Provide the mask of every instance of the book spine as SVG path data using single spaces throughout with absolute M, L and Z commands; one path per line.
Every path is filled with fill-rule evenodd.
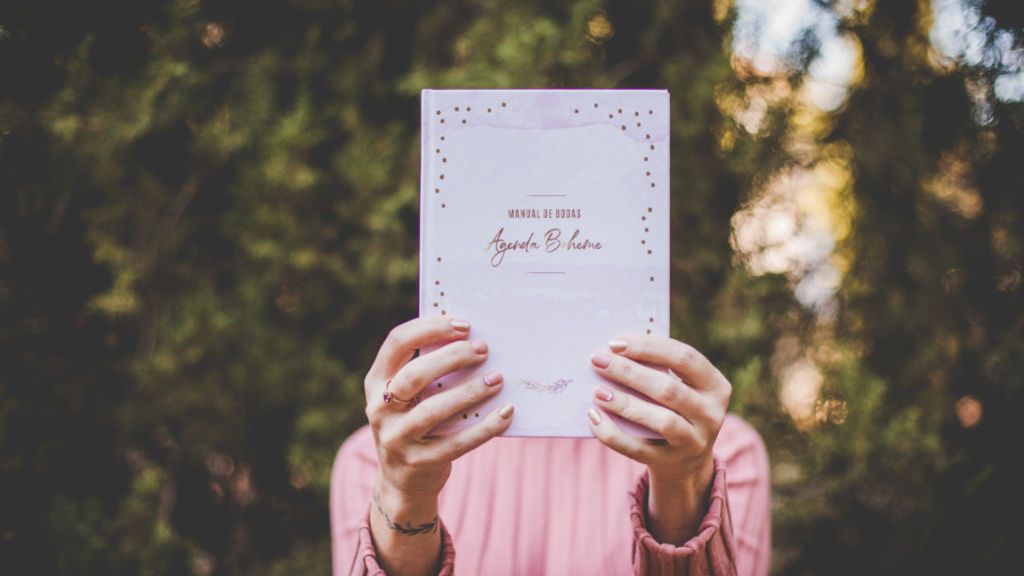
M 671 254 L 672 248 L 671 233 L 671 177 L 671 102 L 669 89 L 661 92 L 663 114 L 666 133 L 669 134 L 664 151 L 665 157 L 665 196 L 663 213 L 664 244 L 666 251 L 663 257 L 664 266 L 665 286 L 664 293 L 668 296 L 664 299 L 662 317 L 666 318 L 661 336 L 671 337 Z
M 418 316 L 423 317 L 427 311 L 428 293 L 430 277 L 428 260 L 431 256 L 433 248 L 431 237 L 433 229 L 429 182 L 431 177 L 429 163 L 431 156 L 429 152 L 432 139 L 430 131 L 430 113 L 433 94 L 431 90 L 425 88 L 421 93 L 421 141 L 420 154 L 421 158 L 420 175 L 420 208 L 419 231 L 419 273 Z

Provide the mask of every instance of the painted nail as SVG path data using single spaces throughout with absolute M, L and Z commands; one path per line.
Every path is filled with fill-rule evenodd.
M 600 387 L 595 390 L 595 396 L 600 400 L 607 402 L 611 401 L 614 397 L 613 392 L 603 387 Z
M 512 414 L 514 410 L 514 406 L 512 404 L 508 404 L 503 407 L 499 410 L 499 415 L 504 419 L 508 419 Z
M 478 353 L 482 354 L 487 352 L 487 345 L 486 341 L 482 340 L 475 340 L 472 344 L 473 350 Z
M 596 410 L 592 409 L 588 409 L 588 417 L 592 424 L 597 425 L 601 422 L 601 416 Z
M 504 376 L 499 372 L 491 371 L 493 372 L 489 372 L 483 376 L 483 381 L 486 386 L 494 386 L 502 382 Z
M 615 352 L 621 352 L 625 350 L 627 346 L 627 342 L 623 339 L 613 339 L 608 342 L 609 348 Z
M 602 352 L 598 352 L 593 355 L 591 359 L 593 364 L 601 368 L 606 368 L 610 365 L 611 359 L 608 355 Z
M 452 319 L 451 322 L 452 327 L 458 330 L 463 332 L 468 331 L 470 327 L 470 322 L 463 320 Z

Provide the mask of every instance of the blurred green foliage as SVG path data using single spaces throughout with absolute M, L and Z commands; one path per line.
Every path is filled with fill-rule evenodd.
M 767 439 L 774 468 L 775 570 L 790 574 L 985 571 L 1001 566 L 1012 554 L 1021 479 L 1012 442 L 1020 437 L 1024 350 L 1021 277 L 1024 261 L 1022 104 L 993 97 L 999 62 L 938 64 L 928 37 L 929 3 L 897 1 L 823 3 L 860 48 L 861 75 L 840 109 L 814 114 L 795 96 L 817 47 L 801 42 L 786 73 L 760 74 L 736 60 L 731 43 L 735 9 L 731 2 L 294 0 L 282 3 L 212 0 L 72 2 L 0 2 L 0 572 L 37 574 L 324 573 L 330 565 L 326 495 L 333 453 L 363 419 L 362 379 L 388 329 L 417 314 L 419 90 L 426 87 L 660 87 L 672 91 L 673 336 L 703 349 L 736 385 L 733 409 L 753 422 Z M 734 245 L 734 219 L 781 172 L 794 166 L 840 174 L 828 194 L 839 242 L 834 255 L 843 277 L 828 312 L 798 303 L 791 274 L 755 272 Z M 779 401 L 787 363 L 812 360 L 824 382 L 811 422 L 793 417 Z M 1020 48 L 1022 21 L 1013 1 L 974 1 L 987 19 L 990 50 Z M 744 108 L 768 102 L 755 130 L 740 120 Z M 983 409 L 980 421 L 964 423 L 964 399 Z

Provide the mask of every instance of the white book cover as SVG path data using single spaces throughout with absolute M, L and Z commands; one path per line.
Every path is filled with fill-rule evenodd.
M 422 393 L 425 397 L 498 369 L 505 379 L 499 395 L 439 426 L 434 432 L 442 435 L 469 426 L 491 410 L 509 402 L 517 408 L 506 436 L 592 436 L 586 415 L 596 387 L 603 384 L 618 393 L 641 394 L 602 377 L 591 366 L 590 357 L 616 336 L 634 334 L 669 335 L 669 167 L 669 93 L 664 90 L 426 90 L 422 91 L 419 316 L 445 315 L 471 321 L 471 337 L 487 340 L 490 354 L 483 363 L 453 372 L 434 382 Z M 615 416 L 616 422 L 628 432 L 652 438 L 658 434 Z

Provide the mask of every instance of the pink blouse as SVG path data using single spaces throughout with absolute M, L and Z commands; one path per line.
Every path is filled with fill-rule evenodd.
M 769 572 L 771 542 L 769 474 L 767 452 L 760 436 L 747 422 L 731 414 L 726 417 L 713 450 L 715 468 L 709 505 L 697 534 L 684 543 L 658 542 L 646 528 L 646 501 L 648 480 L 645 466 L 615 452 L 593 438 L 495 438 L 454 462 L 451 475 L 438 500 L 443 557 L 439 574 L 529 574 L 613 575 L 722 574 L 761 575 Z M 382 575 L 370 533 L 369 509 L 378 460 L 371 430 L 364 425 L 344 442 L 336 457 L 331 478 L 330 503 L 334 575 Z

